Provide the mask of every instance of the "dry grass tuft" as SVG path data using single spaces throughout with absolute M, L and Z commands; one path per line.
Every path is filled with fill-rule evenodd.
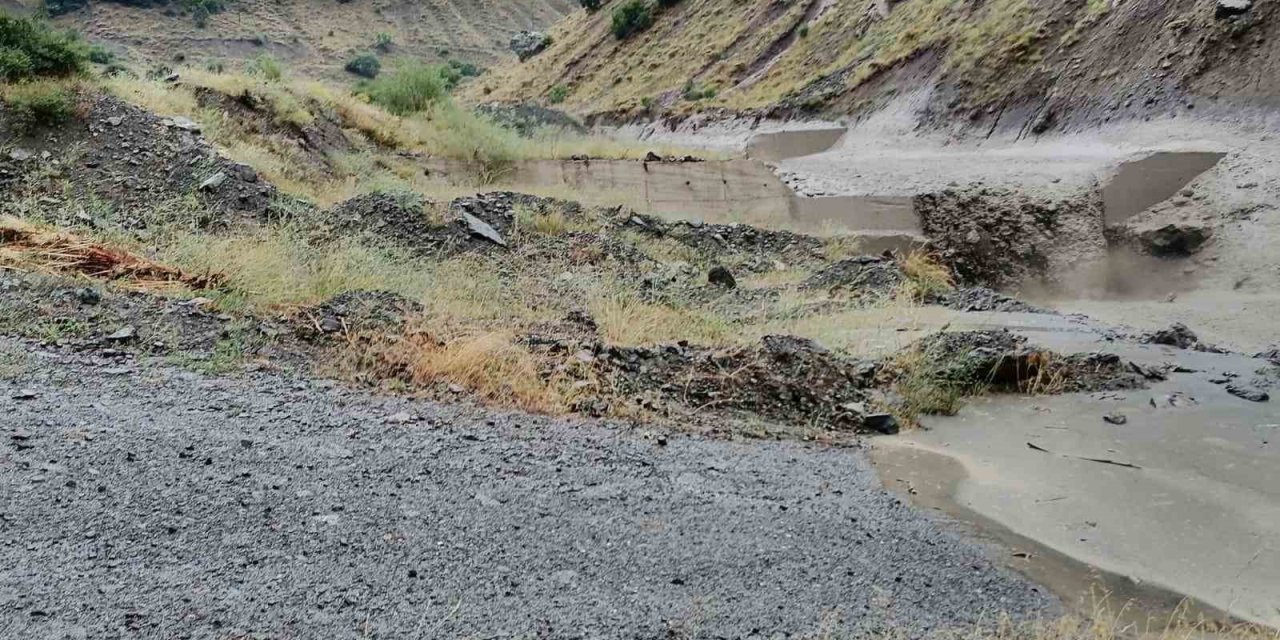
M 121 249 L 107 246 L 68 234 L 44 230 L 14 218 L 2 218 L 0 222 L 0 265 L 31 270 L 64 273 L 77 273 L 100 279 L 116 281 L 130 288 L 158 291 L 178 289 L 216 289 L 224 283 L 223 277 L 210 268 L 205 275 L 195 275 L 177 268 L 155 262 Z
M 534 354 L 516 342 L 513 334 L 505 331 L 477 332 L 464 331 L 451 335 L 446 331 L 415 328 L 398 335 L 364 334 L 350 336 L 334 365 L 340 373 L 370 382 L 397 381 L 418 388 L 426 388 L 456 385 L 487 402 L 540 413 L 559 414 L 570 411 L 576 398 L 586 390 L 595 386 L 593 373 L 583 364 L 572 361 L 560 363 Z
M 899 265 L 907 279 L 896 294 L 911 300 L 923 301 L 951 291 L 955 286 L 955 281 L 950 269 L 943 264 L 938 255 L 918 250 L 910 253 L 899 260 Z

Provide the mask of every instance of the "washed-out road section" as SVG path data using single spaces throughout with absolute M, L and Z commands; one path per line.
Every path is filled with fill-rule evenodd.
M 861 451 L 793 442 L 738 442 L 656 434 L 615 424 L 573 422 L 372 395 L 328 383 L 263 373 L 216 379 L 157 364 L 122 363 L 0 341 L 5 367 L 0 392 L 0 637 L 237 637 L 250 633 L 293 638 L 376 637 L 770 637 L 827 630 L 853 638 L 896 626 L 914 637 L 928 628 L 963 626 L 1000 612 L 1053 616 L 1060 606 L 1041 589 L 992 563 L 991 550 L 966 541 L 933 516 L 914 511 L 882 488 Z

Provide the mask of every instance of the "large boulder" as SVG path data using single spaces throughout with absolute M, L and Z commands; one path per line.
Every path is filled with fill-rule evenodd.
M 524 61 L 540 53 L 548 47 L 551 40 L 545 33 L 525 30 L 515 34 L 510 41 L 509 46 L 510 50 L 516 54 L 520 61 Z
M 1173 223 L 1138 232 L 1138 239 L 1142 247 L 1151 254 L 1163 257 L 1179 257 L 1191 255 L 1199 251 L 1212 236 L 1212 229 L 1202 224 L 1182 223 Z

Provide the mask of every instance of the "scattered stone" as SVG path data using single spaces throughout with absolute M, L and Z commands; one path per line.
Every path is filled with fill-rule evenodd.
M 125 326 L 118 329 L 104 338 L 107 342 L 125 342 L 133 340 L 136 336 L 136 332 L 133 326 Z
M 1190 349 L 1199 344 L 1199 337 L 1182 323 L 1174 323 L 1170 327 L 1145 334 L 1140 341 L 1144 343 L 1171 346 L 1183 349 Z
M 30 400 L 38 398 L 38 392 L 28 388 L 22 388 L 17 391 L 12 393 L 10 397 L 15 400 Z
M 879 433 L 887 435 L 893 435 L 899 433 L 900 429 L 900 425 L 897 419 L 893 415 L 886 413 L 867 414 L 863 419 L 863 426 L 867 429 Z
M 500 246 L 504 247 L 508 246 L 504 238 L 490 225 L 472 214 L 463 211 L 461 212 L 462 218 L 472 235 L 483 238 Z
M 9 158 L 18 162 L 24 162 L 34 157 L 31 152 L 21 148 L 14 148 L 9 153 Z
M 405 424 L 413 421 L 414 419 L 413 415 L 407 412 L 402 411 L 388 416 L 387 421 L 394 424 Z
M 877 256 L 858 256 L 836 262 L 813 274 L 804 280 L 799 286 L 804 289 L 825 289 L 832 292 L 843 291 L 850 292 L 860 296 L 889 294 L 906 279 L 895 260 Z
M 1269 399 L 1269 394 L 1264 391 L 1251 387 L 1246 387 L 1229 383 L 1225 388 L 1228 393 L 1237 397 L 1253 402 L 1267 402 Z
M 725 267 L 721 266 L 714 266 L 708 273 L 708 282 L 712 285 L 727 289 L 731 289 L 736 288 L 737 284 L 735 279 L 731 272 Z
M 953 309 L 969 312 L 989 312 L 1032 313 L 1048 314 L 1053 312 L 1049 310 L 1040 308 L 1017 299 L 985 287 L 970 287 L 955 290 L 945 294 L 939 298 L 938 302 Z
M 162 123 L 169 127 L 192 132 L 199 132 L 201 129 L 200 125 L 188 118 L 181 116 L 177 116 L 164 120 Z
M 11 431 L 10 438 L 15 441 L 28 441 L 33 435 L 30 431 L 20 428 Z
M 198 190 L 207 192 L 217 189 L 229 178 L 225 172 L 219 171 L 207 178 L 198 186 Z
M 108 124 L 114 127 L 120 126 L 124 121 L 123 117 L 119 116 L 113 116 L 106 119 Z
M 646 153 L 644 158 L 644 162 L 661 162 L 662 158 L 660 155 L 652 151 Z
M 1103 420 L 1108 423 L 1114 425 L 1123 425 L 1127 423 L 1127 417 L 1123 414 L 1116 412 L 1114 412 L 1103 416 Z
M 1164 257 L 1184 257 L 1197 253 L 1213 235 L 1212 229 L 1206 225 L 1200 224 L 1177 223 L 1165 225 L 1161 227 L 1142 231 L 1137 234 L 1138 241 L 1146 251 L 1154 255 Z
M 93 306 L 99 304 L 101 301 L 101 295 L 98 290 L 92 287 L 87 287 L 76 290 L 76 299 L 82 304 L 89 306 Z
M 1253 4 L 1253 0 L 1217 0 L 1215 15 L 1216 19 L 1225 19 L 1244 14 L 1250 11 Z

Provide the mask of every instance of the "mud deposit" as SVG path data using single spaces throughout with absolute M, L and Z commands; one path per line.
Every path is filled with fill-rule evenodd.
M 0 481 L 5 545 L 0 551 L 0 629 L 6 637 L 204 636 L 377 637 L 528 636 L 569 637 L 774 636 L 825 632 L 847 637 L 877 636 L 889 627 L 915 636 L 934 628 L 991 620 L 996 610 L 1022 616 L 1051 614 L 1058 609 L 1050 595 L 996 565 L 982 549 L 884 491 L 859 451 L 789 442 L 732 442 L 649 434 L 610 424 L 582 424 L 373 396 L 324 383 L 258 374 L 238 379 L 211 378 L 139 362 L 128 365 L 60 352 L 35 351 L 6 340 L 2 354 L 20 373 L 0 385 L 0 430 L 4 435 Z

